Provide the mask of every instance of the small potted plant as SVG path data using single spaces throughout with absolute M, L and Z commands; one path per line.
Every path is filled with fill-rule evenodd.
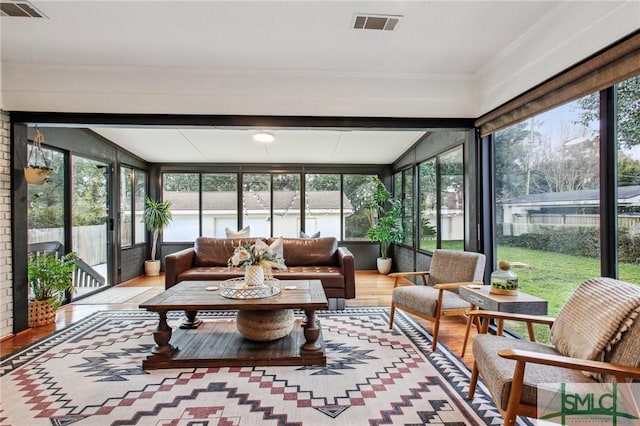
M 143 219 L 148 231 L 152 232 L 152 239 L 151 260 L 145 261 L 145 275 L 150 276 L 158 276 L 160 271 L 160 260 L 156 260 L 156 252 L 158 236 L 165 226 L 169 225 L 172 220 L 172 215 L 170 211 L 171 205 L 170 201 L 155 201 L 146 196 Z
M 28 261 L 28 282 L 33 300 L 29 302 L 28 320 L 30 328 L 44 325 L 54 322 L 56 311 L 64 299 L 67 292 L 71 292 L 75 290 L 73 282 L 73 273 L 76 267 L 77 255 L 73 252 L 59 257 L 52 253 L 44 254 L 30 254 Z
M 392 198 L 390 193 L 387 189 L 382 181 L 377 177 L 373 177 L 373 182 L 375 189 L 372 199 L 365 204 L 371 226 L 367 233 L 367 237 L 372 240 L 380 243 L 381 257 L 377 259 L 377 263 L 378 271 L 382 274 L 388 274 L 391 269 L 392 259 L 387 256 L 388 250 L 391 243 L 398 243 L 402 242 L 403 234 L 401 215 L 401 205 L 399 201 Z
M 53 171 L 50 159 L 45 154 L 41 145 L 44 140 L 42 133 L 36 128 L 32 147 L 28 154 L 27 161 L 27 166 L 23 168 L 26 181 L 30 184 L 41 185 L 45 183 Z

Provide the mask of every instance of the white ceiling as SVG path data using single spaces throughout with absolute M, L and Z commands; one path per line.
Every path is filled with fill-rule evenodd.
M 415 143 L 425 133 L 416 131 L 388 131 L 296 130 L 277 129 L 268 131 L 276 138 L 270 143 L 256 142 L 252 136 L 258 131 L 249 129 L 152 129 L 136 128 L 122 129 L 109 127 L 91 129 L 147 161 L 161 163 L 186 162 L 245 163 L 354 164 L 390 164 Z
M 151 114 L 206 114 L 374 117 L 444 117 L 475 118 L 640 28 L 640 1 L 294 1 L 31 1 L 46 19 L 2 17 L 0 23 L 2 67 L 0 105 L 6 111 L 32 111 Z M 378 145 L 352 143 L 357 133 L 326 132 L 310 133 L 307 138 L 284 132 L 256 162 L 300 162 L 303 155 L 332 162 L 354 162 L 357 157 L 375 162 L 391 163 L 417 136 L 410 131 L 389 143 L 387 134 Z M 149 161 L 198 161 L 215 157 L 238 160 L 233 151 L 212 142 L 219 132 L 160 129 L 127 131 L 110 128 L 99 132 Z M 355 13 L 402 15 L 395 32 L 353 30 L 351 26 Z M 222 139 L 237 141 L 248 131 L 229 134 Z M 329 137 L 315 144 L 299 142 L 320 137 L 324 133 Z M 171 139 L 171 151 L 157 141 Z

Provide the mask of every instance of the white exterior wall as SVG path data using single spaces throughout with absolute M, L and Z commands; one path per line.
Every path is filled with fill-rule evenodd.
M 0 338 L 6 337 L 12 335 L 13 329 L 12 257 L 11 222 L 11 176 L 10 153 L 10 129 L 9 116 L 0 110 L 0 226 Z

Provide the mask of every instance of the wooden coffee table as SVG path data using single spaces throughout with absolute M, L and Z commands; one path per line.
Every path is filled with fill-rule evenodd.
M 320 325 L 315 310 L 328 308 L 328 302 L 320 280 L 281 280 L 281 292 L 277 295 L 256 299 L 234 299 L 221 296 L 219 290 L 211 291 L 206 289 L 221 286 L 219 281 L 183 281 L 138 306 L 159 314 L 159 323 L 152 336 L 156 344 L 151 353 L 143 362 L 143 369 L 195 367 L 290 365 L 327 365 Z M 234 317 L 203 321 L 196 318 L 199 310 L 242 310 L 263 311 L 299 308 L 305 312 L 305 319 L 297 318 L 292 331 L 286 336 L 275 341 L 259 342 L 244 338 L 237 330 Z M 167 313 L 176 310 L 185 310 L 185 318 L 181 326 L 174 331 L 167 322 Z

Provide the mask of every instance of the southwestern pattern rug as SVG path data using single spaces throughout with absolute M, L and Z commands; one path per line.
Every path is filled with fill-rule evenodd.
M 372 425 L 403 424 L 470 425 L 503 424 L 486 390 L 480 385 L 472 402 L 466 399 L 470 371 L 466 366 L 442 344 L 436 352 L 431 352 L 431 335 L 421 326 L 400 312 L 396 315 L 395 328 L 388 330 L 388 308 L 354 308 L 343 311 L 319 311 L 327 355 L 327 367 L 260 367 L 168 369 L 144 371 L 140 365 L 153 345 L 152 332 L 157 325 L 157 314 L 143 311 L 113 311 L 99 312 L 3 359 L 0 365 L 1 394 L 0 425 L 199 425 Z M 202 312 L 198 317 L 208 321 L 231 321 L 235 312 Z M 181 312 L 170 313 L 170 326 L 177 327 L 182 320 Z

